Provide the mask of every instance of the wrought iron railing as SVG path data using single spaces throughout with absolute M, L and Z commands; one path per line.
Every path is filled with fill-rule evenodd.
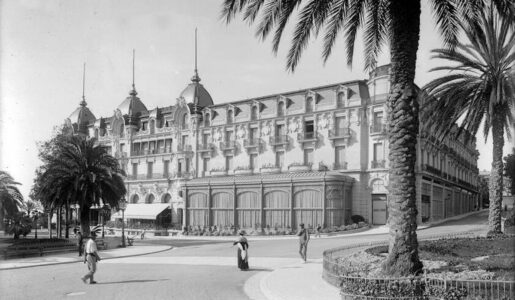
M 375 160 L 371 161 L 371 168 L 385 168 L 386 162 L 385 160 Z
M 276 136 L 270 136 L 270 140 L 269 141 L 270 145 L 276 146 L 277 145 L 281 145 L 288 144 L 288 136 L 286 135 L 278 135 Z

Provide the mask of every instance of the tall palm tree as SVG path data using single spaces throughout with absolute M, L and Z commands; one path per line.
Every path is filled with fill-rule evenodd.
M 53 151 L 54 155 L 49 157 L 36 181 L 34 194 L 52 207 L 68 206 L 72 204 L 78 204 L 80 209 L 81 226 L 84 234 L 89 234 L 89 214 L 91 206 L 106 204 L 117 209 L 119 201 L 126 192 L 123 177 L 123 171 L 119 168 L 118 161 L 106 152 L 104 148 L 97 144 L 95 139 L 88 139 L 78 136 L 72 136 L 67 139 L 59 141 Z
M 300 9 L 287 59 L 287 69 L 294 71 L 304 50 L 307 46 L 312 35 L 316 36 L 325 28 L 323 59 L 327 60 L 340 33 L 344 30 L 348 64 L 352 63 L 355 39 L 359 28 L 364 26 L 365 58 L 365 68 L 369 69 L 375 66 L 377 54 L 384 44 L 389 44 L 391 61 L 390 92 L 387 100 L 389 132 L 389 199 L 388 203 L 390 236 L 389 254 L 383 267 L 386 274 L 399 275 L 419 274 L 422 270 L 422 264 L 418 256 L 416 195 L 415 180 L 416 145 L 419 123 L 419 110 L 414 82 L 420 27 L 420 19 L 421 7 L 420 0 L 314 0 L 225 0 L 222 9 L 222 18 L 229 22 L 239 13 L 243 14 L 243 19 L 252 24 L 260 17 L 256 35 L 264 40 L 273 30 L 273 51 L 277 52 L 286 24 Z M 437 23 L 446 45 L 453 46 L 457 43 L 458 25 L 462 19 L 471 22 L 477 21 L 477 12 L 483 9 L 485 5 L 484 0 L 432 0 L 431 3 Z M 515 6 L 509 0 L 492 0 L 497 8 L 514 16 Z
M 423 89 L 431 96 L 423 117 L 428 119 L 427 125 L 435 128 L 441 137 L 448 134 L 452 124 L 461 121 L 460 129 L 469 131 L 474 136 L 483 122 L 483 132 L 486 140 L 491 128 L 493 140 L 493 158 L 490 179 L 489 196 L 490 200 L 489 213 L 489 233 L 501 233 L 501 222 L 503 179 L 503 159 L 504 131 L 509 132 L 509 126 L 513 126 L 515 103 L 515 35 L 509 20 L 497 14 L 494 10 L 490 9 L 481 16 L 481 23 L 468 26 L 462 25 L 468 41 L 464 43 L 458 43 L 456 49 L 452 51 L 448 49 L 433 49 L 433 58 L 446 60 L 449 64 L 441 67 L 433 68 L 432 71 L 447 71 L 447 74 L 428 83 Z
M 19 212 L 22 207 L 23 201 L 23 197 L 18 188 L 19 183 L 12 178 L 9 173 L 0 170 L 0 229 L 3 230 L 4 228 L 4 218 L 11 216 L 15 216 Z

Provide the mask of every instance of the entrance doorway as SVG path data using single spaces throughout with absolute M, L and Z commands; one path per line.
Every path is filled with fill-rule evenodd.
M 385 225 L 388 217 L 387 206 L 387 198 L 386 194 L 372 194 L 372 206 L 373 210 L 372 217 L 372 224 L 375 225 Z

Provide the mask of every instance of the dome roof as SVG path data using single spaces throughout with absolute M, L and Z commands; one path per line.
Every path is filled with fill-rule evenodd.
M 123 115 L 136 116 L 138 113 L 141 114 L 141 112 L 146 112 L 147 110 L 146 106 L 143 104 L 139 97 L 137 97 L 137 93 L 134 88 L 130 93 L 130 96 L 125 99 L 118 107 L 118 108 L 122 114 Z
M 195 104 L 200 107 L 204 107 L 213 105 L 213 101 L 209 93 L 200 82 L 200 79 L 195 69 L 195 74 L 192 78 L 192 83 L 188 84 L 188 85 L 181 93 L 180 97 L 184 98 L 185 102 Z
M 71 114 L 69 118 L 72 124 L 87 124 L 91 121 L 97 120 L 96 119 L 93 113 L 86 106 L 86 102 L 83 100 L 80 104 L 80 106 Z

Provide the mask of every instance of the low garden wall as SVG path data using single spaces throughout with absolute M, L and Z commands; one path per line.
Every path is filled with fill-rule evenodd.
M 327 250 L 323 254 L 323 279 L 330 284 L 340 288 L 342 299 L 348 300 L 357 299 L 429 299 L 437 300 L 444 299 L 497 299 L 502 300 L 515 299 L 515 281 L 477 280 L 453 280 L 429 278 L 425 274 L 420 276 L 400 278 L 377 278 L 361 277 L 356 275 L 360 270 L 339 263 L 339 259 L 352 250 L 358 250 L 375 246 L 387 245 L 389 241 L 378 241 L 374 242 L 354 244 Z M 472 232 L 464 232 L 466 233 L 443 236 L 439 235 L 424 237 L 423 240 L 472 236 Z

